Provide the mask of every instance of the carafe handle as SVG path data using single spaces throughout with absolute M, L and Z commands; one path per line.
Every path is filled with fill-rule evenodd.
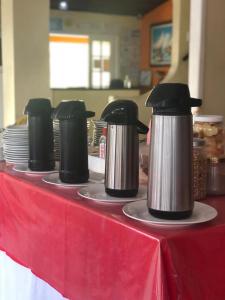
M 86 111 L 86 116 L 87 118 L 94 117 L 95 116 L 95 112 L 90 111 Z
M 138 120 L 137 121 L 137 130 L 139 134 L 147 134 L 149 129 L 147 126 Z

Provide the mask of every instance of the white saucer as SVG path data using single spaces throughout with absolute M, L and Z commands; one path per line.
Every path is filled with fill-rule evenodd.
M 8 159 L 5 155 L 4 158 L 4 159 L 7 163 L 17 165 L 25 165 L 23 164 L 27 163 L 28 159 L 14 159 L 16 160 L 9 158 Z
M 58 171 L 56 169 L 48 171 L 33 171 L 29 169 L 27 164 L 17 164 L 19 165 L 15 165 L 13 168 L 14 171 L 30 174 L 37 174 L 37 175 L 41 174 L 39 175 L 44 174 L 48 174 L 53 173 Z
M 147 204 L 147 200 L 142 200 L 144 201 L 140 201 L 126 204 L 123 208 L 123 213 L 130 218 L 146 223 L 150 225 L 159 226 L 176 226 L 189 226 L 209 221 L 213 219 L 217 216 L 217 212 L 216 209 L 210 206 L 200 202 L 194 202 L 194 207 L 192 215 L 188 218 L 179 220 L 175 220 L 161 219 L 155 217 L 151 215 L 148 211 Z
M 21 125 L 11 125 L 7 126 L 5 130 L 28 130 L 28 126 L 25 124 Z
M 90 183 L 102 183 L 104 179 L 104 174 L 97 173 L 90 171 L 89 172 L 89 181 L 85 183 L 75 184 L 70 184 L 62 182 L 59 178 L 59 174 L 58 172 L 52 173 L 42 178 L 43 181 L 49 184 L 66 187 L 73 187 L 82 186 L 86 186 Z
M 140 186 L 139 189 L 138 193 L 136 197 L 129 197 L 125 198 L 121 197 L 122 198 L 115 197 L 109 196 L 111 195 L 106 194 L 104 184 L 96 184 L 94 185 L 90 185 L 86 187 L 82 188 L 78 191 L 78 195 L 84 198 L 95 201 L 112 204 L 113 203 L 124 203 L 133 201 L 142 200 L 147 198 L 147 190 L 145 186 Z

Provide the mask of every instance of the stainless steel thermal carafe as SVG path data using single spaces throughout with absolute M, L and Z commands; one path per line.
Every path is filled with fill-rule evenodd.
M 118 101 L 111 102 L 105 109 L 102 114 L 102 119 L 107 122 L 107 138 L 106 147 L 105 180 L 105 190 L 109 195 L 117 197 L 131 197 L 137 195 L 139 184 L 139 148 L 138 133 L 147 134 L 148 128 L 138 120 L 138 107 L 133 101 L 127 100 L 116 100 Z
M 151 131 L 150 153 L 149 166 L 148 193 L 148 203 L 149 212 L 156 217 L 168 219 L 178 219 L 185 218 L 191 215 L 194 205 L 192 189 L 192 146 L 193 142 L 192 121 L 191 106 L 201 106 L 201 100 L 190 98 L 188 86 L 184 84 L 172 84 L 159 84 L 152 92 L 145 105 L 153 107 L 153 111 Z

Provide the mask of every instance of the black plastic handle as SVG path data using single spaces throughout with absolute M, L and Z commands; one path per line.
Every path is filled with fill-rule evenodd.
M 195 98 L 191 98 L 191 107 L 198 107 L 202 105 L 202 100 L 200 99 Z
M 147 134 L 149 129 L 147 126 L 138 120 L 137 123 L 137 129 L 138 133 L 143 134 Z
M 95 112 L 90 111 L 86 111 L 86 116 L 87 118 L 94 117 L 95 116 Z

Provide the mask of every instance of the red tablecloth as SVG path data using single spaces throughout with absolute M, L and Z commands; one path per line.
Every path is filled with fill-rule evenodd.
M 16 261 L 32 270 L 32 272 L 50 284 L 66 297 L 76 300 L 144 300 L 179 299 L 184 300 L 199 299 L 225 299 L 225 197 L 209 198 L 205 202 L 218 209 L 218 216 L 212 221 L 206 224 L 184 229 L 171 229 L 151 227 L 130 219 L 123 215 L 120 205 L 105 205 L 79 198 L 73 188 L 59 188 L 43 183 L 40 176 L 34 176 L 19 174 L 9 170 L 0 172 L 0 248 Z

